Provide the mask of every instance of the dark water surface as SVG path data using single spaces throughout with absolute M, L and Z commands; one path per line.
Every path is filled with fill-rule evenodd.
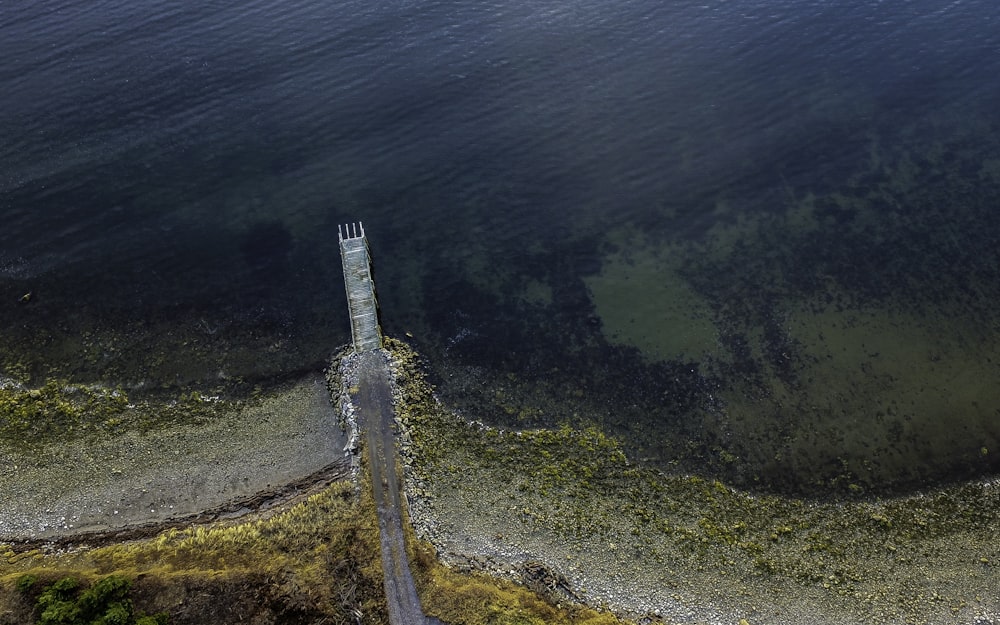
M 39 383 L 50 375 L 147 389 L 228 386 L 232 392 L 315 370 L 349 335 L 336 240 L 336 224 L 361 219 L 371 239 L 386 332 L 408 333 L 429 359 L 444 398 L 473 416 L 516 426 L 597 423 L 625 439 L 634 456 L 671 469 L 714 474 L 747 486 L 863 493 L 991 474 L 1000 468 L 1000 327 L 997 241 L 1000 231 L 1000 7 L 991 1 L 695 2 L 296 2 L 43 1 L 0 5 L 0 361 L 8 376 Z

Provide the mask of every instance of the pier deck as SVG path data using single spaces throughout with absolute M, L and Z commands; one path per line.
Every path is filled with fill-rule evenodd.
M 362 223 L 338 226 L 338 233 L 352 332 L 353 345 L 356 352 L 363 352 L 380 349 L 382 345 L 382 336 L 378 318 L 378 306 L 371 271 L 371 263 L 367 241 Z

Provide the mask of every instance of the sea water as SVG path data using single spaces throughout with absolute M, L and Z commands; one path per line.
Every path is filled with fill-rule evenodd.
M 336 224 L 362 220 L 370 239 L 384 330 L 425 352 L 444 399 L 475 417 L 508 425 L 597 424 L 623 439 L 632 456 L 667 469 L 712 473 L 746 486 L 826 490 L 903 488 L 989 474 L 1000 468 L 998 262 L 1000 175 L 1000 10 L 993 2 L 766 1 L 480 2 L 215 2 L 43 0 L 0 4 L 0 350 L 6 373 L 39 382 L 53 376 L 147 389 L 266 384 L 320 368 L 349 334 L 337 246 Z

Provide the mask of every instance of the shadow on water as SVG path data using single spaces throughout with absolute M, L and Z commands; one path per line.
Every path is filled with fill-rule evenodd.
M 329 257 L 323 246 L 304 244 L 278 221 L 262 221 L 249 224 L 173 223 L 168 233 L 129 233 L 132 239 L 51 272 L 14 274 L 0 284 L 4 322 L 9 329 L 0 353 L 5 368 L 35 384 L 49 377 L 68 377 L 82 382 L 101 381 L 141 389 L 181 389 L 187 385 L 248 389 L 259 384 L 269 385 L 324 366 L 332 349 L 348 340 L 347 328 L 328 320 L 346 307 L 342 288 L 328 288 L 340 282 L 338 259 Z

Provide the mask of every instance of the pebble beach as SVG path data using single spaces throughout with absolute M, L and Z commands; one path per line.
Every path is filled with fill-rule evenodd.
M 257 403 L 252 403 L 208 423 L 183 425 L 145 433 L 129 432 L 116 436 L 47 446 L 33 453 L 0 448 L 0 541 L 36 540 L 90 532 L 98 532 L 179 518 L 277 488 L 318 471 L 344 457 L 345 440 L 323 380 L 318 374 Z

